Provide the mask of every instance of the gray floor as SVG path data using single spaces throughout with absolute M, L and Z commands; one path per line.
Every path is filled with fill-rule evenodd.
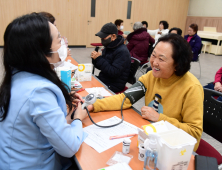
M 217 56 L 209 54 L 201 54 L 200 58 L 201 70 L 201 77 L 199 80 L 202 85 L 206 85 L 208 82 L 212 82 L 214 79 L 215 74 L 217 70 L 221 67 L 222 67 L 222 56 Z M 73 48 L 71 49 L 72 57 L 75 59 L 80 63 L 91 63 L 90 53 L 92 52 L 94 48 Z M 221 143 L 216 141 L 209 136 L 207 134 L 203 133 L 202 138 L 212 145 L 213 146 L 222 154 L 222 145 Z M 200 74 L 200 70 L 199 63 L 192 63 L 190 72 L 194 74 L 198 78 Z M 144 98 L 141 99 L 141 100 L 137 102 L 134 106 L 136 108 L 140 111 L 142 106 L 144 106 Z M 2 57 L 0 57 L 0 83 L 4 73 L 3 72 L 2 61 Z M 97 70 L 94 71 L 96 75 L 100 72 Z M 0 54 L 3 52 L 2 48 L 0 48 Z M 131 84 L 127 84 L 128 88 Z

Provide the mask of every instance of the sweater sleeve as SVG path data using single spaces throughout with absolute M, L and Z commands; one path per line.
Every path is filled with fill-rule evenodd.
M 152 36 L 155 36 L 156 32 L 157 34 L 158 29 L 154 30 L 150 30 L 146 31 Z
M 58 104 L 56 95 L 50 89 L 46 88 L 38 88 L 33 93 L 29 100 L 30 110 L 30 114 L 33 118 L 33 120 L 39 128 L 42 134 L 46 137 L 49 142 L 53 147 L 57 153 L 65 157 L 72 157 L 78 150 L 84 139 L 86 135 L 83 131 L 82 122 L 78 120 L 73 121 L 70 125 L 69 123 L 68 125 L 63 112 Z
M 183 105 L 181 112 L 182 113 L 177 113 L 180 114 L 182 117 L 182 122 L 179 122 L 177 119 L 169 117 L 161 113 L 158 121 L 159 121 L 163 120 L 168 122 L 183 130 L 192 136 L 197 139 L 197 143 L 195 146 L 194 151 L 196 151 L 198 147 L 199 141 L 200 141 L 203 129 L 203 98 L 204 100 L 203 88 L 199 85 L 194 85 L 194 86 L 190 88 L 190 89 L 187 93 L 184 98 Z
M 149 44 L 154 44 L 155 42 L 155 41 L 149 34 Z
M 164 29 L 162 32 L 161 37 L 167 35 L 169 31 L 168 29 Z
M 215 79 L 214 83 L 219 82 L 221 82 L 222 78 L 222 67 L 216 72 Z
M 95 59 L 96 63 L 96 68 L 100 70 L 106 75 L 109 77 L 114 78 L 116 78 L 120 76 L 124 70 L 125 66 L 127 62 L 128 59 L 129 61 L 129 56 L 127 55 L 126 50 L 128 51 L 127 49 L 125 50 L 118 50 L 114 57 L 113 57 L 114 59 L 112 63 L 109 63 L 105 58 L 101 56 Z
M 94 112 L 106 111 L 115 110 L 121 110 L 121 106 L 124 98 L 125 98 L 125 96 L 122 92 L 121 94 L 115 95 L 112 96 L 107 98 L 101 99 L 97 99 L 97 101 L 93 104 L 94 108 Z M 123 109 L 126 109 L 132 106 L 132 105 L 129 99 L 127 97 L 123 105 Z

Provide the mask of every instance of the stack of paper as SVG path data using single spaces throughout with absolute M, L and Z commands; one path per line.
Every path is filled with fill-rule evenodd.
M 107 167 L 100 169 L 98 170 L 132 170 L 130 166 L 126 163 L 117 163 L 117 164 Z
M 87 88 L 85 89 L 88 93 L 92 93 L 98 97 L 101 96 L 111 96 L 111 94 L 103 87 L 95 87 L 91 88 Z
M 123 135 L 131 134 L 135 133 L 138 134 L 138 128 L 135 126 L 127 122 L 123 121 L 124 122 L 120 124 L 111 128 L 102 128 L 98 127 L 95 125 L 91 125 L 83 129 L 88 135 L 88 137 L 83 141 L 87 144 L 93 148 L 98 152 L 100 153 L 122 142 L 124 138 L 115 139 L 111 140 L 109 138 L 110 136 Z M 121 121 L 121 119 L 115 116 L 111 118 L 100 122 L 97 124 L 105 126 L 115 124 Z

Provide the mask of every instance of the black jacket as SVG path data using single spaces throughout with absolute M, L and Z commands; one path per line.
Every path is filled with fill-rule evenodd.
M 127 48 L 124 44 L 124 39 L 122 36 L 118 35 L 116 40 L 112 42 L 106 47 L 104 49 L 102 52 L 102 56 L 97 57 L 93 62 L 94 66 L 98 69 L 101 70 L 98 77 L 103 83 L 107 85 L 109 89 L 110 89 L 114 92 L 118 92 L 123 90 L 128 79 L 130 70 L 131 62 L 131 57 L 129 52 Z

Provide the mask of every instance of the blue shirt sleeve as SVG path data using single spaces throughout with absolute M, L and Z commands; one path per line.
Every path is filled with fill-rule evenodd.
M 67 124 L 67 122 L 65 118 L 64 113 L 58 103 L 57 97 L 63 97 L 63 95 L 57 96 L 51 89 L 46 87 L 42 88 L 40 87 L 34 91 L 29 99 L 30 105 L 30 113 L 33 118 L 33 122 L 39 127 L 41 133 L 46 137 L 57 153 L 65 157 L 71 157 L 77 152 L 79 148 L 86 136 L 86 135 L 83 131 L 82 122 L 78 120 L 73 121 L 71 124 Z

